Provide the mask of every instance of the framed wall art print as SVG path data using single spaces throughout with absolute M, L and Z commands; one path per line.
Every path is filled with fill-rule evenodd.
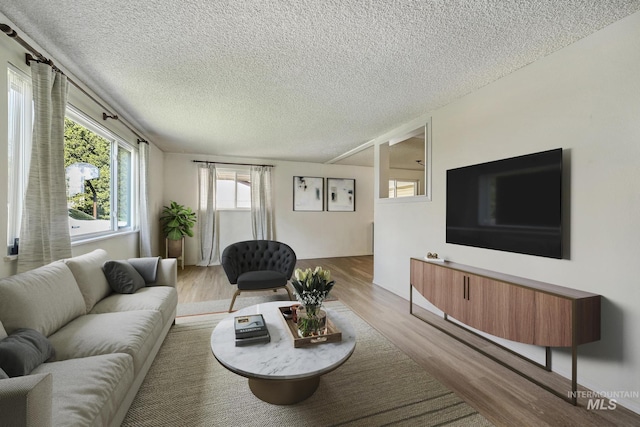
M 293 179 L 293 211 L 324 211 L 324 178 L 318 177 L 294 176 Z
M 327 211 L 335 211 L 350 212 L 355 211 L 355 179 L 333 178 L 327 178 Z

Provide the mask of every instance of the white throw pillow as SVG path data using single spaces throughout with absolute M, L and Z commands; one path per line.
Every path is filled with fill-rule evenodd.
M 112 291 L 102 269 L 103 264 L 110 259 L 107 252 L 102 249 L 97 249 L 89 253 L 64 260 L 73 274 L 84 299 L 86 308 L 86 312 L 90 312 L 97 302 L 110 295 Z

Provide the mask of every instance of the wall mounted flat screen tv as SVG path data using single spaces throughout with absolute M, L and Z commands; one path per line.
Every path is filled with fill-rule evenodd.
M 448 170 L 446 196 L 446 242 L 457 244 L 562 259 L 563 254 L 562 221 L 562 148 L 542 152 Z

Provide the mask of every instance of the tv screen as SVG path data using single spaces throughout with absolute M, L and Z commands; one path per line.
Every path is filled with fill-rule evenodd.
M 562 148 L 537 153 L 453 169 L 447 170 L 446 229 L 446 242 L 451 243 L 562 259 Z

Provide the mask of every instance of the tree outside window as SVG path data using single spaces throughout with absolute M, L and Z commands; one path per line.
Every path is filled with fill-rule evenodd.
M 106 131 L 104 131 L 74 110 L 70 110 L 69 117 L 65 118 L 65 166 L 67 173 L 67 187 L 70 230 L 71 237 L 116 231 L 131 228 L 133 224 L 132 208 L 133 204 L 133 151 Z

